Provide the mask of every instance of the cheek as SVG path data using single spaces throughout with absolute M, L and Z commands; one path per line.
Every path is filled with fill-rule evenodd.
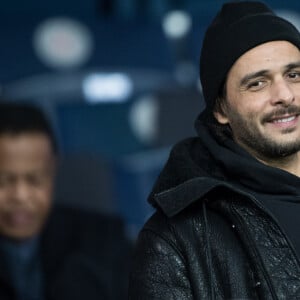
M 9 190 L 3 189 L 0 188 L 0 212 L 5 210 L 9 208 L 12 204 L 14 202 L 10 199 L 12 199 L 12 194 Z
M 269 102 L 268 100 L 270 97 L 268 91 L 252 92 L 240 91 L 232 90 L 228 90 L 227 95 L 227 100 L 228 106 L 241 114 L 256 113 L 260 112 L 266 109 L 267 106 Z
M 33 195 L 32 203 L 36 208 L 36 209 L 41 211 L 42 212 L 47 212 L 49 209 L 52 203 L 52 189 L 46 189 L 48 190 L 39 191 L 38 190 L 34 196 Z
M 254 101 L 247 101 L 249 102 L 240 103 L 235 106 L 231 107 L 231 113 L 236 116 L 237 115 L 245 121 L 248 122 L 248 121 L 253 122 L 258 121 L 265 110 L 264 106 Z

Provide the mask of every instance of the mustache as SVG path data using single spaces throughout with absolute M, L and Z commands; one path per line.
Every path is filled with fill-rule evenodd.
M 285 115 L 300 115 L 300 107 L 293 105 L 292 105 L 288 107 L 281 107 L 271 112 L 264 115 L 262 119 L 262 121 L 263 123 L 272 121 L 274 118 L 281 117 Z

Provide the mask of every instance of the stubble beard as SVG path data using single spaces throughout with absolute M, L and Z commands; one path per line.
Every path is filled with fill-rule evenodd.
M 256 114 L 249 115 L 247 120 L 238 113 L 231 109 L 231 126 L 233 133 L 234 138 L 236 141 L 238 143 L 248 151 L 258 158 L 273 159 L 278 159 L 290 156 L 296 153 L 300 150 L 300 136 L 293 141 L 286 142 L 282 142 L 278 141 L 273 138 L 263 134 L 255 124 Z M 300 113 L 300 108 L 294 106 L 290 106 L 292 107 L 279 109 L 271 114 L 265 115 L 262 119 L 262 123 L 267 122 L 272 116 L 288 114 L 295 113 Z M 294 128 L 288 128 L 286 129 L 282 129 L 281 134 L 283 135 L 288 134 L 294 131 Z

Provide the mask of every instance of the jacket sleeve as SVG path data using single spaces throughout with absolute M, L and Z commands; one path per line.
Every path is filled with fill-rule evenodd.
M 160 234 L 148 229 L 143 229 L 140 234 L 136 245 L 136 249 L 130 278 L 129 291 L 129 299 L 132 300 L 150 300 L 157 299 L 180 300 L 193 299 L 192 293 L 187 274 L 187 270 L 183 258 L 172 242 Z

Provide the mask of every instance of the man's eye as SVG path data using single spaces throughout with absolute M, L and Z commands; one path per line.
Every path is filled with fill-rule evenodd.
M 262 81 L 259 81 L 255 82 L 251 83 L 250 82 L 249 87 L 253 87 L 260 86 L 261 82 Z
M 257 81 L 250 82 L 247 86 L 248 89 L 253 90 L 257 90 L 261 88 L 265 85 L 265 82 L 261 80 L 257 80 Z
M 42 176 L 38 176 L 30 175 L 32 176 L 27 176 L 27 181 L 30 185 L 35 186 L 40 186 L 44 184 L 45 180 L 46 179 Z
M 47 185 L 51 180 L 51 178 L 50 174 L 46 173 L 40 173 L 36 174 L 28 174 L 26 177 L 27 183 L 31 185 L 31 186 L 40 187 Z
M 294 79 L 299 79 L 300 81 L 300 72 L 291 72 L 288 74 L 289 78 Z
M 0 187 L 3 187 L 8 185 L 12 183 L 13 182 L 13 178 L 9 176 L 6 176 L 0 175 Z

